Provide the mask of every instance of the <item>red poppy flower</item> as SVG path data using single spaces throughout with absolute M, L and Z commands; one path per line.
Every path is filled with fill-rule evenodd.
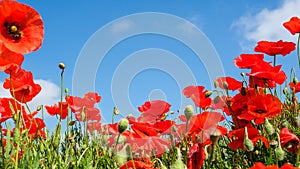
M 295 91 L 295 93 L 298 93 L 300 90 L 300 83 L 299 81 L 296 85 L 294 82 L 290 82 L 289 85 L 291 89 Z
M 143 105 L 138 107 L 138 110 L 143 114 L 137 119 L 140 121 L 150 122 L 154 122 L 162 119 L 166 114 L 169 110 L 171 105 L 168 103 L 164 101 L 160 100 L 155 100 L 151 101 L 148 101 L 143 104 Z
M 272 88 L 276 87 L 276 83 L 280 85 L 284 83 L 287 78 L 285 72 L 281 70 L 281 65 L 274 66 L 274 67 L 269 64 L 264 63 L 266 64 L 262 64 L 254 66 L 253 66 L 250 73 L 247 73 L 247 76 L 249 76 L 249 86 L 253 88 L 253 87 L 257 86 L 262 87 L 268 87 Z
M 75 118 L 79 121 L 86 121 L 93 120 L 100 121 L 101 119 L 100 109 L 94 107 L 95 104 L 99 102 L 100 102 L 101 98 L 98 94 L 93 92 L 88 92 L 90 93 L 86 93 L 83 98 L 78 97 L 74 96 L 68 96 L 67 95 L 66 100 L 72 112 L 76 113 L 75 116 Z
M 202 144 L 198 143 L 199 144 L 194 144 L 189 150 L 188 154 L 187 169 L 201 169 L 203 164 L 206 157 L 206 152 L 205 154 L 204 146 Z
M 59 103 L 52 106 L 45 106 L 46 109 L 48 113 L 52 116 L 57 115 L 61 115 L 61 119 L 65 119 L 67 117 L 68 113 L 68 104 L 65 102 L 59 102 Z
M 300 139 L 294 134 L 286 127 L 284 128 L 280 131 L 280 137 L 281 145 L 287 148 L 287 150 L 296 154 L 297 152 L 298 154 L 298 150 L 300 146 Z
M 233 91 L 238 89 L 242 87 L 242 82 L 240 82 L 235 79 L 231 77 L 220 77 L 215 80 L 215 84 L 217 84 L 219 88 L 220 87 L 222 89 L 228 88 L 226 89 L 231 90 Z
M 224 120 L 225 119 L 223 115 L 218 112 L 203 112 L 203 113 L 192 116 L 189 121 L 189 132 L 190 134 L 197 133 L 201 133 L 204 131 L 208 132 L 208 134 L 214 129 L 217 127 L 218 123 Z
M 19 66 L 21 65 L 24 59 L 24 56 L 21 54 L 16 53 L 12 52 L 3 46 L 3 43 L 2 45 L 0 41 L 0 70 L 4 71 L 5 70 L 12 66 L 12 64 L 15 64 Z
M 28 130 L 28 136 L 30 136 L 32 138 L 38 137 L 37 136 L 42 138 L 46 138 L 46 134 L 42 129 L 46 127 L 45 124 L 45 122 L 40 118 L 34 118 L 34 116 L 39 112 L 36 112 L 36 111 L 29 114 L 27 114 L 24 110 L 23 113 L 23 118 L 24 122 L 22 123 L 23 127 L 21 130 Z
M 196 106 L 202 108 L 204 110 L 205 110 L 211 105 L 212 101 L 212 99 L 208 97 L 205 97 L 205 93 L 208 91 L 203 89 L 205 88 L 202 86 L 189 86 L 183 89 L 183 95 L 188 98 L 191 98 Z
M 248 109 L 238 116 L 238 118 L 243 119 L 250 121 L 255 119 L 255 123 L 257 124 L 261 124 L 264 123 L 264 118 L 268 118 L 276 116 L 280 114 L 282 110 L 282 106 L 280 100 L 276 97 L 271 94 L 267 94 L 267 95 L 262 94 L 258 95 L 258 94 L 248 99 L 247 106 L 248 104 Z
M 20 76 L 12 76 L 12 78 L 6 78 L 4 84 L 3 82 L 3 87 L 6 89 L 10 89 L 10 92 L 13 97 L 18 101 L 24 103 L 31 101 L 41 90 L 41 86 L 39 84 L 35 84 L 33 80 L 33 77 L 31 72 L 24 71 Z
M 264 62 L 264 55 L 262 54 L 241 54 L 240 56 L 235 58 L 234 60 L 234 64 L 238 67 L 241 68 L 245 68 L 249 69 L 258 64 L 260 64 Z
M 0 125 L 3 121 L 4 122 L 8 119 L 12 118 L 13 117 L 13 113 L 19 111 L 17 110 L 25 109 L 18 103 L 16 103 L 14 99 L 10 98 L 0 98 Z
M 15 1 L 8 0 L 4 0 L 0 2 L 0 39 L 3 43 L 5 47 L 12 51 L 16 53 L 20 53 L 25 54 L 37 50 L 41 46 L 44 35 L 44 31 L 43 22 L 40 16 L 37 11 L 29 6 Z
M 271 56 L 280 55 L 284 56 L 288 54 L 294 50 L 296 49 L 296 44 L 292 42 L 284 42 L 281 40 L 280 40 L 276 42 L 263 41 L 259 41 L 257 44 L 257 45 L 254 50 L 256 52 L 261 52 L 267 54 Z
M 228 144 L 229 148 L 230 148 L 233 150 L 235 150 L 240 149 L 245 150 L 244 143 L 245 132 L 243 131 L 245 130 L 244 128 L 240 128 L 240 129 L 233 130 L 227 134 L 228 138 L 230 138 L 234 137 L 234 140 Z M 259 134 L 259 133 L 257 129 L 256 129 L 251 125 L 247 125 L 248 138 L 252 141 L 253 145 L 255 146 L 258 140 L 261 140 L 265 145 L 268 149 L 268 141 L 265 137 L 257 135 Z
M 284 23 L 283 26 L 291 32 L 291 34 L 295 35 L 296 33 L 300 33 L 300 19 L 297 17 L 292 17 L 289 21 Z
M 276 165 L 274 164 L 275 165 L 266 166 L 262 163 L 261 162 L 257 162 L 251 167 L 247 169 L 300 169 L 296 167 L 294 167 L 290 164 L 287 163 L 285 164 L 280 168 Z
M 131 125 L 131 129 L 138 135 L 143 138 L 144 137 L 153 136 L 157 136 L 160 134 L 167 134 L 166 132 L 173 126 L 174 122 L 170 120 L 166 120 L 164 121 L 158 121 L 154 123 L 147 123 L 139 122 L 135 122 Z
M 120 167 L 120 169 L 154 169 L 156 168 L 153 168 L 154 164 L 147 164 L 143 162 L 139 161 L 131 160 L 127 162 Z
M 91 134 L 93 131 L 99 131 L 100 132 L 102 130 L 100 121 L 95 121 L 97 122 L 89 122 L 88 125 L 88 130 Z

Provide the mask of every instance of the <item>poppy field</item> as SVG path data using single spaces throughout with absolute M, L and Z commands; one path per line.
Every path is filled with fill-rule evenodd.
M 300 83 L 297 79 L 296 70 L 300 68 L 300 20 L 298 16 L 293 16 L 282 24 L 282 28 L 289 32 L 291 36 L 297 36 L 297 42 L 289 42 L 282 40 L 274 42 L 264 40 L 257 42 L 252 54 L 241 54 L 233 60 L 234 65 L 242 70 L 238 80 L 229 76 L 215 78 L 213 90 L 202 86 L 186 86 L 181 94 L 192 101 L 194 105 L 188 105 L 182 110 L 172 111 L 172 104 L 162 100 L 150 100 L 136 108 L 141 114 L 137 117 L 130 115 L 115 122 L 115 117 L 120 114 L 118 108 L 113 108 L 111 124 L 103 124 L 101 120 L 102 116 L 97 104 L 101 102 L 101 95 L 93 91 L 88 91 L 82 96 L 72 96 L 70 90 L 64 86 L 64 72 L 66 68 L 65 63 L 58 63 L 58 67 L 61 71 L 60 99 L 55 105 L 42 105 L 36 108 L 31 107 L 27 104 L 41 92 L 42 86 L 34 82 L 34 73 L 21 67 L 25 58 L 24 55 L 36 51 L 41 47 L 44 37 L 44 24 L 39 12 L 28 5 L 12 0 L 0 0 L 0 69 L 5 75 L 3 88 L 10 92 L 11 98 L 0 97 L 0 168 L 42 168 L 46 169 L 53 168 L 146 169 L 294 169 L 300 168 L 300 107 L 297 94 L 300 90 Z M 290 69 L 288 73 L 281 69 L 282 65 L 276 62 L 276 57 L 294 57 L 295 61 L 299 62 L 299 67 Z M 53 131 L 49 131 L 47 126 L 55 124 L 46 124 L 44 120 L 44 114 L 57 117 L 57 123 Z M 266 57 L 273 58 L 272 62 L 265 61 Z

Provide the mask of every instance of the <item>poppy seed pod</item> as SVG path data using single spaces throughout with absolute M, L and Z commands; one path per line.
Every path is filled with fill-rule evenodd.
M 215 144 L 218 142 L 220 135 L 221 137 L 221 132 L 217 129 L 213 130 L 210 134 L 210 139 L 214 145 Z
M 192 117 L 194 113 L 194 109 L 192 105 L 187 105 L 184 110 L 184 114 L 185 114 L 187 120 L 188 120 Z
M 123 120 L 122 118 L 118 124 L 118 132 L 121 133 L 122 133 L 127 129 L 129 121 L 128 123 L 128 120 L 125 118 L 123 118 Z
M 244 132 L 245 132 L 244 141 L 244 146 L 247 150 L 248 151 L 253 151 L 254 150 L 254 146 L 251 140 L 249 139 L 248 134 L 247 127 L 245 127 Z
M 65 69 L 65 64 L 63 63 L 59 63 L 58 67 L 63 70 Z

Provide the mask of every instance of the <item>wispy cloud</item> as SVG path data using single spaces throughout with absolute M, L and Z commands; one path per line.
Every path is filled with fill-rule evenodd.
M 299 11 L 300 4 L 300 0 L 284 0 L 281 5 L 276 8 L 271 10 L 269 9 L 264 9 L 257 13 L 253 14 L 247 14 L 241 17 L 231 25 L 238 29 L 243 37 L 243 40 L 252 41 L 252 42 L 262 40 L 276 41 L 282 39 L 288 41 L 294 41 L 296 37 L 291 36 L 289 32 L 281 25 L 287 21 L 293 16 L 300 16 L 300 9 Z
M 135 25 L 133 21 L 129 20 L 120 20 L 122 21 L 115 22 L 112 26 L 111 30 L 113 33 L 117 33 L 129 30 L 131 28 Z

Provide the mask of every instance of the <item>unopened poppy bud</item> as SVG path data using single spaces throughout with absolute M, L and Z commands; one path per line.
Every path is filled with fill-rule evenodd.
M 245 77 L 245 73 L 243 72 L 242 72 L 239 74 L 243 77 Z
M 221 132 L 217 129 L 213 130 L 210 134 L 210 139 L 214 145 L 215 144 L 217 143 L 220 136 L 221 136 Z
M 247 88 L 243 87 L 241 89 L 241 94 L 242 96 L 246 96 L 246 89 Z
M 170 111 L 170 114 L 175 114 L 175 112 L 174 111 Z
M 223 82 L 223 84 L 222 84 L 224 89 L 227 90 L 228 90 L 228 83 L 227 82 Z
M 295 76 L 293 79 L 293 83 L 296 84 L 298 83 L 298 80 Z
M 248 151 L 253 151 L 254 150 L 254 146 L 252 142 L 248 137 L 247 127 L 245 127 L 244 132 L 245 132 L 244 141 L 244 146 L 247 150 Z
M 63 70 L 65 69 L 65 64 L 63 63 L 59 63 L 58 67 Z
M 211 91 L 207 91 L 205 94 L 206 99 L 207 98 L 211 96 L 213 92 Z
M 125 118 L 123 118 L 123 120 L 122 118 L 118 124 L 118 132 L 121 133 L 122 133 L 127 129 L 129 121 L 128 123 L 128 120 Z
M 69 89 L 67 88 L 65 88 L 65 93 L 68 93 L 69 91 Z
M 275 154 L 278 160 L 281 161 L 284 159 L 285 155 L 285 153 L 281 146 L 280 146 L 276 148 L 275 149 Z
M 221 97 L 217 96 L 213 99 L 214 104 L 217 104 L 219 102 L 220 98 Z
M 283 94 L 286 94 L 284 95 L 288 94 L 288 88 L 286 86 L 283 90 Z
M 266 132 L 270 135 L 272 135 L 275 131 L 272 125 L 268 120 L 267 118 L 263 119 L 265 120 L 264 126 L 266 130 Z
M 166 119 L 167 118 L 167 114 L 164 114 L 163 118 L 162 116 L 160 120 L 162 121 Z
M 267 94 L 268 90 L 269 89 L 265 88 L 263 90 L 264 94 Z
M 219 85 L 220 84 L 216 81 L 214 81 L 214 86 L 216 89 Z
M 119 111 L 115 106 L 113 111 L 114 115 L 119 115 L 121 113 Z
M 185 114 L 187 120 L 188 120 L 192 117 L 194 113 L 194 109 L 192 105 L 187 105 L 184 110 L 184 114 Z
M 37 107 L 36 111 L 40 111 L 42 109 L 42 105 L 41 105 L 37 106 Z

